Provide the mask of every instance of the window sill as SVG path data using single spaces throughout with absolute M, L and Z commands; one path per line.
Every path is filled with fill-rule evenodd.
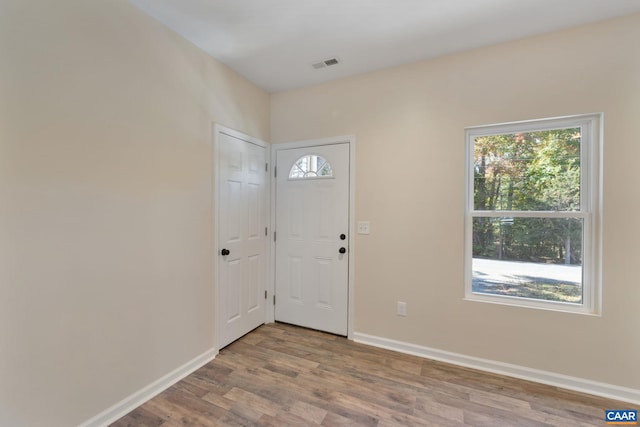
M 563 302 L 544 301 L 517 297 L 503 296 L 497 296 L 485 294 L 469 293 L 463 299 L 464 301 L 477 302 L 523 308 L 558 312 L 591 316 L 601 317 L 601 313 L 583 304 L 574 304 Z

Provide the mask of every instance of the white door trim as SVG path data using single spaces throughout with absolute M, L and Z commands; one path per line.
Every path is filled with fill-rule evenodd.
M 218 320 L 218 316 L 221 311 L 219 271 L 220 273 L 220 258 L 219 253 L 220 249 L 218 239 L 220 228 L 218 208 L 220 205 L 220 178 L 219 174 L 220 170 L 219 164 L 220 152 L 220 135 L 224 134 L 265 148 L 265 156 L 269 170 L 269 175 L 271 176 L 270 144 L 259 139 L 216 123 L 214 123 L 212 133 L 213 140 L 212 161 L 213 170 L 212 177 L 213 202 L 212 211 L 213 218 L 212 231 L 212 275 L 214 282 L 214 304 L 215 310 L 213 318 L 215 335 L 214 340 L 215 349 L 219 351 L 219 338 L 221 334 L 220 330 L 221 326 Z M 271 189 L 272 177 L 265 180 L 267 198 L 265 211 L 266 217 L 265 224 L 271 224 L 270 214 L 273 208 L 271 205 Z M 269 316 L 270 311 L 273 312 L 273 306 L 267 299 L 265 322 L 273 321 L 273 315 Z M 270 260 L 273 258 L 271 254 L 272 248 L 271 244 L 266 246 L 266 259 Z M 273 271 L 271 262 L 267 262 L 267 269 L 268 278 L 271 277 Z M 273 295 L 272 290 L 269 294 Z M 269 280 L 266 285 L 269 286 Z
M 275 144 L 271 144 L 271 155 L 270 164 L 273 165 L 276 158 L 277 150 L 297 148 L 303 148 L 324 145 L 331 145 L 339 143 L 347 143 L 349 147 L 349 165 L 350 169 L 349 186 L 349 260 L 348 285 L 348 313 L 347 338 L 353 340 L 354 297 L 355 257 L 355 184 L 355 167 L 356 139 L 354 135 L 342 136 Z M 270 241 L 269 250 L 270 260 L 269 269 L 268 292 L 270 296 L 267 306 L 267 316 L 269 322 L 275 322 L 275 312 L 272 297 L 275 292 L 275 245 L 273 234 L 275 229 L 276 207 L 274 202 L 276 198 L 276 186 L 270 184 Z M 269 181 L 275 183 L 274 173 L 272 168 Z

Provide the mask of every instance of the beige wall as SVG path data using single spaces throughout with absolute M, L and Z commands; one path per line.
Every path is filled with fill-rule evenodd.
M 640 389 L 640 289 L 636 266 L 640 257 L 640 207 L 638 165 L 640 150 L 638 127 L 640 113 L 640 14 L 629 17 L 395 68 L 322 85 L 272 95 L 272 143 L 351 134 L 357 135 L 356 220 L 371 220 L 371 236 L 356 236 L 355 259 L 355 331 L 410 343 L 617 385 Z M 598 317 L 463 301 L 464 127 L 475 125 L 604 111 L 604 206 L 603 313 Z M 394 315 L 397 300 L 408 301 L 408 317 Z
M 214 315 L 212 257 L 212 121 L 266 140 L 269 136 L 269 96 L 123 0 L 96 1 L 68 0 L 59 1 L 13 0 L 0 2 L 0 426 L 25 426 L 68 427 L 81 423 L 214 346 Z

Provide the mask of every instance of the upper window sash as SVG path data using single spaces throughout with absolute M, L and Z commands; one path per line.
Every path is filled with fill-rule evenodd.
M 593 182 L 594 178 L 591 172 L 594 168 L 593 159 L 597 158 L 598 153 L 593 151 L 598 149 L 599 144 L 593 142 L 598 136 L 599 127 L 601 118 L 601 114 L 574 116 L 491 125 L 486 125 L 468 128 L 466 132 L 466 144 L 467 190 L 466 208 L 467 212 L 480 213 L 484 214 L 493 211 L 499 212 L 512 211 L 520 211 L 516 209 L 476 209 L 475 200 L 475 175 L 470 169 L 470 165 L 475 165 L 474 158 L 475 138 L 513 134 L 549 131 L 560 129 L 579 128 L 581 133 L 580 150 L 580 196 L 579 207 L 574 210 L 565 210 L 569 212 L 589 212 L 594 210 L 596 202 L 593 197 L 592 186 L 598 184 Z M 531 212 L 557 212 L 562 210 L 554 209 L 542 210 L 536 209 Z M 584 168 L 589 168 L 587 173 L 583 173 Z

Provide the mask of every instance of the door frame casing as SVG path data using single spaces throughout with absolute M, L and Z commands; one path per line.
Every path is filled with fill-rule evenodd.
M 212 179 L 213 200 L 212 213 L 213 218 L 212 231 L 212 275 L 214 282 L 214 348 L 219 351 L 222 322 L 219 318 L 221 311 L 220 290 L 220 259 L 219 252 L 221 248 L 219 244 L 220 218 L 219 212 L 220 204 L 220 135 L 224 134 L 264 148 L 268 172 L 265 181 L 265 222 L 271 230 L 271 221 L 270 217 L 272 209 L 271 185 L 272 181 L 271 172 L 270 144 L 261 140 L 214 122 L 212 131 L 213 137 L 212 164 L 213 168 Z M 265 256 L 267 261 L 266 270 L 267 278 L 266 283 L 267 291 L 272 295 L 269 289 L 272 269 L 271 262 L 272 245 L 266 243 Z M 265 323 L 269 322 L 269 309 L 274 310 L 268 298 L 265 302 Z
M 314 146 L 331 145 L 346 143 L 349 147 L 349 206 L 348 210 L 349 220 L 348 246 L 349 252 L 347 306 L 347 338 L 353 340 L 354 301 L 355 255 L 355 188 L 356 164 L 355 160 L 356 146 L 356 139 L 354 135 L 345 135 L 341 136 L 281 143 L 271 143 L 271 163 L 270 180 L 274 184 L 270 185 L 270 218 L 269 227 L 271 231 L 270 236 L 270 253 L 268 289 L 268 294 L 272 296 L 275 294 L 275 279 L 276 251 L 273 233 L 276 229 L 276 189 L 274 173 L 278 150 L 314 147 Z M 269 322 L 275 322 L 275 308 L 272 299 L 267 303 L 267 317 Z

